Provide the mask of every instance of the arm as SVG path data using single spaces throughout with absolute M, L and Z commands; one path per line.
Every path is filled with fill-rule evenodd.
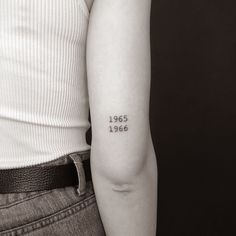
M 107 236 L 156 236 L 157 183 L 157 171 L 156 158 L 151 137 L 149 119 L 150 75 L 150 31 L 149 33 L 151 0 L 95 0 L 90 15 L 87 43 L 87 65 L 88 85 L 92 132 L 91 157 L 91 167 L 95 193 L 99 210 Z

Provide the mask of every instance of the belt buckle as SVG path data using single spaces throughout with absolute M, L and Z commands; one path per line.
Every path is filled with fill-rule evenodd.
M 77 191 L 79 195 L 82 195 L 86 193 L 86 181 L 85 174 L 83 166 L 82 158 L 80 154 L 78 153 L 71 153 L 73 154 L 69 154 L 69 155 L 73 161 L 76 167 L 78 179 L 78 184 Z

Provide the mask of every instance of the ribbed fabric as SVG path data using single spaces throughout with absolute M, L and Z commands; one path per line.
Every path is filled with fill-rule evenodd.
M 23 167 L 50 161 L 68 153 L 90 149 L 90 145 L 87 144 L 85 135 L 90 126 L 88 119 L 89 111 L 86 70 L 86 41 L 89 12 L 84 0 L 0 0 L 0 168 L 5 169 Z

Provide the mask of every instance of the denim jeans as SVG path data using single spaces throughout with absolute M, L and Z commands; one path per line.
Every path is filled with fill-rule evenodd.
M 86 186 L 85 193 L 81 194 L 77 191 L 77 186 L 69 186 L 62 188 L 48 190 L 14 193 L 8 193 L 0 194 L 0 236 L 15 236 L 19 235 L 40 236 L 49 236 L 53 235 L 64 236 L 105 236 L 105 233 L 98 209 L 92 181 L 85 181 L 85 178 L 81 178 L 81 182 L 82 186 Z M 37 165 L 58 165 L 74 161 L 68 154 L 55 160 Z M 90 157 L 89 150 L 73 153 L 73 155 L 78 155 L 82 158 L 88 156 Z

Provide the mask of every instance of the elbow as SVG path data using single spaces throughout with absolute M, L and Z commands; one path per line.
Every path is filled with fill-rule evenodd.
M 133 148 L 134 151 L 126 150 L 122 153 L 117 152 L 115 153 L 111 152 L 111 154 L 107 154 L 101 153 L 100 155 L 92 148 L 91 156 L 92 155 L 91 161 L 92 175 L 97 177 L 105 181 L 110 183 L 114 191 L 121 192 L 128 192 L 133 190 L 134 186 L 136 186 L 140 180 L 141 176 L 144 176 L 146 172 L 150 170 L 150 164 L 147 163 L 153 162 L 156 157 L 154 151 L 152 140 L 150 134 L 145 147 L 141 149 L 143 150 Z
M 130 186 L 134 185 L 136 180 L 138 176 L 142 173 L 145 166 L 146 159 L 144 155 L 137 157 L 137 154 L 135 160 L 132 160 L 133 156 L 134 155 L 127 154 L 126 156 L 127 160 L 122 161 L 105 161 L 105 163 L 101 163 L 101 159 L 99 163 L 91 161 L 91 167 L 93 176 L 96 176 L 96 178 L 99 178 L 105 181 L 110 183 L 117 191 L 123 191 L 129 188 L 130 188 Z M 113 156 L 114 158 L 119 159 L 119 157 L 114 155 Z

